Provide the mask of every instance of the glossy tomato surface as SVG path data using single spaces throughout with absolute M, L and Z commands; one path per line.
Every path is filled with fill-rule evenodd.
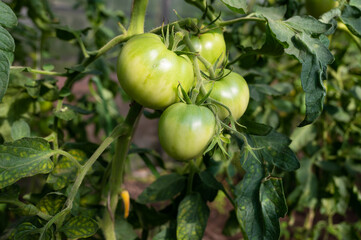
M 218 58 L 219 58 L 218 66 L 220 66 L 226 54 L 226 46 L 222 30 L 220 29 L 216 29 L 218 30 L 213 30 L 206 33 L 200 34 L 201 35 L 191 37 L 191 40 L 197 52 L 209 62 L 213 65 L 215 64 Z M 198 62 L 201 70 L 205 71 L 206 69 L 204 65 L 199 61 Z
M 182 161 L 191 159 L 201 155 L 211 140 L 215 133 L 215 128 L 216 124 L 214 115 L 211 110 L 203 106 L 199 106 L 191 104 L 179 103 L 175 103 L 166 109 L 161 116 L 159 122 L 159 127 L 158 132 L 161 145 L 166 152 L 172 157 L 177 160 L 182 160 Z
M 124 46 L 119 56 L 117 66 L 117 74 L 120 85 L 129 96 L 142 105 L 154 109 L 162 109 L 178 101 L 177 88 L 179 82 L 183 87 L 187 92 L 193 84 L 194 80 L 192 63 L 188 57 L 184 55 L 179 56 L 166 48 L 159 36 L 150 33 L 137 35 L 129 40 Z
M 205 87 L 208 92 L 211 89 L 213 84 L 214 84 L 210 97 L 220 102 L 228 107 L 232 113 L 232 116 L 237 120 L 243 115 L 247 108 L 249 101 L 249 91 L 248 84 L 242 76 L 237 73 L 233 72 L 229 73 L 231 70 L 226 69 L 224 73 L 224 77 L 219 80 L 215 81 L 209 81 L 205 83 Z M 218 104 L 217 109 L 217 113 L 218 117 L 222 120 L 226 118 L 229 114 L 227 110 Z
M 306 0 L 306 4 L 305 5 L 308 12 L 308 13 L 316 18 L 317 18 L 326 12 L 327 12 L 333 8 L 336 7 L 336 2 L 333 0 Z

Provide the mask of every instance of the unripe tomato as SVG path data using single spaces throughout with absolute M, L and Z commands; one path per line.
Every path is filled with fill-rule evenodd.
M 219 57 L 218 66 L 220 66 L 221 65 L 224 58 L 225 58 L 226 52 L 226 46 L 222 31 L 221 29 L 217 29 L 199 35 L 191 37 L 191 40 L 197 52 L 209 62 L 213 65 L 217 60 Z M 199 65 L 201 70 L 205 71 L 206 67 L 198 60 Z
M 172 157 L 177 160 L 181 160 L 182 161 L 191 159 L 201 155 L 211 140 L 215 133 L 216 123 L 214 115 L 211 110 L 203 106 L 199 106 L 191 104 L 179 103 L 175 103 L 166 109 L 161 116 L 159 122 L 159 127 L 158 131 L 160 143 L 164 150 Z
M 209 81 L 204 84 L 205 88 L 208 92 L 211 89 L 213 84 L 214 84 L 210 97 L 218 101 L 228 107 L 232 113 L 232 115 L 236 120 L 240 118 L 245 112 L 249 102 L 249 90 L 248 85 L 244 78 L 240 75 L 234 72 L 228 73 L 231 71 L 225 68 L 224 77 L 219 80 L 215 81 Z M 221 106 L 217 106 L 217 113 L 218 117 L 222 120 L 226 118 L 229 114 L 225 108 Z
M 194 80 L 193 67 L 191 61 L 187 56 L 183 55 L 178 56 L 173 52 L 167 49 L 159 36 L 151 33 L 145 34 L 137 35 L 130 39 L 124 46 L 119 56 L 117 66 L 117 74 L 119 82 L 126 93 L 137 102 L 146 107 L 154 109 L 162 109 L 178 101 L 177 88 L 179 82 L 187 92 L 193 84 Z
M 306 0 L 306 4 L 305 5 L 307 10 L 309 14 L 316 18 L 317 18 L 326 12 L 330 11 L 332 8 L 336 7 L 336 2 L 333 0 Z

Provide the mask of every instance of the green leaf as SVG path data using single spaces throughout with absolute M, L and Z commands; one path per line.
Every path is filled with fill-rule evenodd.
M 193 193 L 195 194 L 188 195 L 182 200 L 178 208 L 177 223 L 177 240 L 193 240 L 202 239 L 209 215 L 209 209 L 208 207 L 202 198 L 199 193 Z
M 352 33 L 357 36 L 361 38 L 361 23 L 360 25 L 361 17 L 361 6 L 360 1 L 355 1 L 353 6 L 346 4 L 343 6 L 345 7 L 342 12 L 341 17 L 341 19 Z M 356 2 L 357 2 L 359 3 L 357 4 Z
M 4 54 L 7 58 L 10 63 L 13 61 L 13 53 L 15 50 L 15 45 L 13 37 L 10 34 L 7 30 L 0 26 L 0 53 Z
M 321 34 L 327 32 L 332 26 L 331 24 L 327 24 L 319 21 L 311 16 L 294 16 L 283 22 L 287 23 L 290 26 L 296 30 L 306 32 L 304 33 L 311 34 Z
M 75 118 L 77 115 L 72 109 L 66 106 L 61 109 L 57 111 L 54 112 L 55 116 L 66 121 L 69 121 Z
M 146 203 L 150 203 L 167 200 L 172 198 L 183 190 L 185 186 L 186 178 L 183 176 L 173 173 L 172 174 L 166 175 L 160 177 L 143 191 L 138 198 L 137 201 L 144 204 Z
M 286 53 L 295 57 L 302 63 L 302 69 L 301 76 L 302 86 L 306 94 L 306 114 L 305 119 L 301 122 L 300 126 L 305 126 L 315 121 L 322 111 L 324 98 L 326 92 L 322 81 L 326 79 L 326 75 L 327 65 L 333 62 L 334 58 L 330 51 L 328 49 L 328 39 L 323 35 L 316 37 L 309 35 L 311 34 L 327 32 L 332 26 L 332 25 L 319 22 L 317 20 L 310 17 L 294 17 L 286 21 L 280 20 L 280 14 L 276 14 L 270 13 L 271 8 L 262 8 L 261 12 L 268 22 L 268 26 L 274 36 L 284 47 Z
M 37 204 L 37 208 L 44 213 L 53 216 L 59 212 L 62 208 L 67 198 L 62 194 L 54 193 L 50 193 L 43 197 Z
M 247 235 L 248 239 L 262 239 L 263 234 L 262 230 L 263 226 L 261 215 L 261 208 L 259 198 L 259 191 L 261 182 L 264 177 L 264 170 L 261 162 L 257 159 L 262 159 L 259 151 L 255 151 L 255 155 L 254 155 L 248 153 L 247 155 L 243 148 L 243 153 L 240 155 L 242 156 L 240 160 L 242 167 L 246 172 L 244 176 L 242 181 L 237 185 L 235 190 L 236 200 L 235 198 L 236 206 L 236 212 L 239 222 L 243 227 Z M 253 141 L 247 134 L 247 140 L 249 144 L 254 145 Z M 243 142 L 238 142 L 242 150 L 243 147 Z
M 264 136 L 254 136 L 253 138 L 258 148 L 262 148 L 260 151 L 264 159 L 268 162 L 280 168 L 285 171 L 294 171 L 300 167 L 299 162 L 295 154 L 289 147 L 291 140 L 287 137 L 273 130 L 268 135 Z
M 1 103 L 2 99 L 4 96 L 7 89 L 9 79 L 9 75 L 10 63 L 8 59 L 4 53 L 0 51 L 0 101 Z
M 77 167 L 74 162 L 69 159 L 66 157 L 62 156 L 54 168 L 52 172 L 48 175 L 47 182 L 54 190 L 58 190 L 62 189 L 67 186 L 72 182 L 73 182 L 76 176 L 77 172 Z M 70 154 L 81 164 L 84 164 L 87 160 L 88 159 L 86 153 L 80 150 L 76 149 L 72 149 L 67 152 Z
M 25 138 L 17 140 L 11 143 L 5 143 L 4 145 L 0 145 L 0 188 L 3 188 L 12 184 L 18 180 L 25 177 L 29 177 L 38 174 L 42 174 L 49 173 L 53 168 L 53 162 L 49 159 L 55 152 L 51 149 L 49 143 L 45 140 L 41 138 Z
M 264 232 L 263 239 L 268 240 L 274 240 L 272 239 L 278 240 L 280 236 L 280 231 L 279 218 L 284 217 L 287 212 L 287 206 L 285 198 L 283 189 L 282 180 L 272 178 L 262 183 L 260 190 L 260 199 L 262 208 L 262 212 L 264 221 Z
M 272 131 L 272 127 L 264 124 L 259 123 L 249 120 L 244 117 L 242 117 L 239 121 L 240 124 L 246 126 L 246 130 L 245 131 L 249 134 L 254 135 L 258 135 L 262 136 L 267 135 Z
M 116 239 L 121 240 L 133 240 L 138 238 L 138 236 L 135 232 L 132 225 L 122 218 L 118 217 L 116 217 L 115 224 L 115 229 Z
M 67 221 L 63 227 L 59 230 L 62 232 L 69 238 L 85 238 L 89 237 L 93 235 L 97 232 L 98 228 L 98 225 L 96 221 L 88 217 L 82 216 L 76 216 Z
M 170 224 L 170 226 L 155 235 L 152 240 L 173 240 L 177 239 L 176 234 L 176 223 L 175 221 L 171 221 Z
M 39 235 L 40 233 L 39 229 L 31 223 L 29 222 L 24 222 L 19 225 L 16 228 L 10 237 L 10 239 L 18 240 L 22 239 L 27 240 L 35 240 L 39 239 Z
M 10 7 L 6 4 L 4 2 L 0 1 L 0 25 L 4 26 L 5 27 L 11 28 L 17 25 L 17 18 L 15 14 Z
M 224 190 L 223 185 L 215 179 L 215 177 L 208 171 L 203 171 L 200 173 L 195 175 L 193 186 L 194 191 L 198 192 L 201 194 L 202 198 L 210 202 L 214 200 L 219 190 Z
M 256 5 L 255 7 L 254 5 L 254 10 L 257 15 L 260 15 L 266 18 L 267 19 L 279 20 L 282 19 L 285 14 L 287 9 L 286 6 L 286 5 L 275 7 L 262 7 L 258 5 Z
M 221 0 L 228 8 L 234 12 L 242 14 L 244 14 L 248 12 L 248 5 L 246 0 Z
M 30 137 L 30 128 L 26 121 L 25 121 L 22 119 L 19 120 L 14 122 L 11 127 L 11 135 L 13 140 L 18 140 L 25 137 Z

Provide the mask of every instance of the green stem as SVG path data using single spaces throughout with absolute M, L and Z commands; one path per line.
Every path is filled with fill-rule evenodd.
M 144 33 L 144 29 L 145 15 L 148 2 L 148 0 L 134 0 L 133 2 L 132 11 L 129 28 L 128 29 L 128 34 L 131 35 L 139 34 Z
M 108 208 L 105 212 L 101 224 L 101 226 L 106 240 L 115 240 L 115 234 L 114 223 L 115 213 L 118 202 L 118 197 L 122 187 L 124 170 L 126 159 L 131 141 L 132 137 L 138 121 L 141 114 L 142 106 L 134 102 L 131 107 L 125 120 L 123 124 L 127 132 L 117 141 L 115 154 L 111 164 L 111 173 L 109 181 L 109 187 L 110 189 L 108 201 Z
M 17 71 L 24 71 L 36 74 L 46 75 L 53 76 L 65 76 L 66 74 L 64 73 L 48 71 L 36 69 L 30 68 L 32 67 L 16 66 L 12 66 L 11 65 L 10 70 Z
M 206 1 L 192 0 L 184 0 L 188 3 L 195 6 L 201 10 L 203 13 L 206 9 Z M 218 17 L 208 8 L 206 15 L 209 20 L 212 21 L 216 19 Z M 215 23 L 217 26 L 220 21 L 220 19 L 218 19 Z
M 115 140 L 120 136 L 125 134 L 126 133 L 126 129 L 122 123 L 117 126 L 113 131 L 110 136 L 105 139 L 89 159 L 82 167 L 79 171 L 75 181 L 71 189 L 66 202 L 65 204 L 66 208 L 64 209 L 56 215 L 50 220 L 53 222 L 57 221 L 57 225 L 61 226 L 65 218 L 66 212 L 71 210 L 70 209 L 72 208 L 72 204 L 74 200 L 80 186 L 87 173 L 95 162 L 108 146 Z
M 255 17 L 249 16 L 245 16 L 247 17 L 242 17 L 234 19 L 229 20 L 227 21 L 223 21 L 218 24 L 220 26 L 226 26 L 234 24 L 239 22 L 248 21 L 267 22 L 266 21 L 266 20 L 262 18 Z

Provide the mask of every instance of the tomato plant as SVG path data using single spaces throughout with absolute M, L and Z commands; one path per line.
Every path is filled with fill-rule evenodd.
M 158 3 L 146 0 L 134 0 L 127 5 L 104 0 L 90 1 L 59 1 L 38 0 L 16 1 L 7 0 L 0 3 L 0 239 L 98 239 L 157 240 L 174 239 L 189 240 L 234 238 L 239 239 L 360 239 L 361 217 L 360 165 L 361 133 L 361 90 L 360 86 L 361 56 L 360 2 L 356 0 L 337 2 L 338 6 L 318 19 L 304 14 L 303 1 L 223 1 L 196 0 L 174 1 L 175 15 L 164 0 L 160 12 Z M 126 13 L 128 5 L 132 5 L 129 20 Z M 313 10 L 326 10 L 316 5 Z M 322 12 L 309 12 L 318 17 Z
M 169 155 L 178 160 L 189 160 L 197 157 L 201 155 L 214 135 L 216 126 L 215 118 L 211 110 L 205 107 L 182 103 L 176 103 L 166 109 L 160 118 L 159 123 L 159 139 L 163 148 Z
M 177 87 L 179 83 L 188 91 L 193 84 L 193 72 L 192 65 L 188 57 L 184 55 L 178 56 L 164 45 L 159 36 L 150 33 L 146 33 L 134 37 L 125 44 L 119 56 L 117 66 L 117 73 L 119 82 L 128 95 L 143 106 L 155 109 L 162 109 L 177 101 Z M 137 72 L 132 68 L 137 65 Z

